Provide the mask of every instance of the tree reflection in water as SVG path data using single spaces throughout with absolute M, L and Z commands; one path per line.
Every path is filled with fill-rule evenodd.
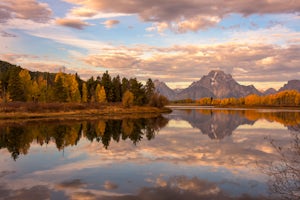
M 130 139 L 135 145 L 145 137 L 149 140 L 153 139 L 160 129 L 164 127 L 169 121 L 165 118 L 161 116 L 154 118 L 147 118 L 131 119 L 129 118 L 117 120 L 105 119 L 101 119 L 92 121 L 76 122 L 44 122 L 20 124 L 15 123 L 0 127 L 0 149 L 5 148 L 10 152 L 13 159 L 16 160 L 20 154 L 26 155 L 30 148 L 30 144 L 35 141 L 41 145 L 47 144 L 51 141 L 55 143 L 58 150 L 61 150 L 68 146 L 76 145 L 83 136 L 90 141 L 94 141 L 101 142 L 106 149 L 108 148 L 111 141 L 119 142 L 120 139 L 125 140 Z

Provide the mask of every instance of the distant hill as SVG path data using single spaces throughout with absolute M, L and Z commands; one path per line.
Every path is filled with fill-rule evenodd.
M 17 70 L 18 72 L 26 68 L 23 68 L 19 66 L 15 65 L 5 61 L 0 60 L 0 79 L 3 81 L 7 82 L 8 80 L 9 73 L 13 70 Z M 54 80 L 55 74 L 56 73 L 43 72 L 35 71 L 37 72 L 29 71 L 30 74 L 33 79 L 35 79 L 40 76 L 47 77 L 48 80 Z
M 277 93 L 277 90 L 273 88 L 270 88 L 266 90 L 263 92 L 263 95 L 269 95 Z
M 234 80 L 230 74 L 227 74 L 220 70 L 214 70 L 208 73 L 210 74 L 204 76 L 198 81 L 193 83 L 187 88 L 177 93 L 172 90 L 162 82 L 156 85 L 156 91 L 161 94 L 165 96 L 171 100 L 190 99 L 194 100 L 205 97 L 222 98 L 226 98 L 233 97 L 237 98 L 249 95 L 250 94 L 256 94 L 260 95 L 263 93 L 259 92 L 253 85 L 247 86 L 241 85 Z

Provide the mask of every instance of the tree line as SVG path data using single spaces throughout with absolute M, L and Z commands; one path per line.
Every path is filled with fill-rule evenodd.
M 149 105 L 158 107 L 162 107 L 167 103 L 167 99 L 164 97 L 155 93 L 155 87 L 153 81 L 149 78 L 145 85 L 144 85 L 135 78 L 128 79 L 125 77 L 121 78 L 118 74 L 116 77 L 112 77 L 107 71 L 100 76 L 94 78 L 93 76 L 86 81 L 82 80 L 77 74 L 68 74 L 63 72 L 53 73 L 32 72 L 17 66 L 1 61 L 0 62 L 0 82 L 1 86 L 0 91 L 0 100 L 3 102 L 17 101 L 26 102 L 59 102 L 82 103 L 99 103 L 122 102 L 124 106 L 128 107 L 132 105 Z
M 249 95 L 245 97 L 237 98 L 233 98 L 215 99 L 211 97 L 202 98 L 195 101 L 196 104 L 203 105 L 224 106 L 277 106 L 282 107 L 289 106 L 293 106 L 295 107 L 300 106 L 300 92 L 299 92 L 295 90 L 284 90 L 286 91 L 277 92 L 279 93 L 269 95 L 261 96 L 254 94 Z

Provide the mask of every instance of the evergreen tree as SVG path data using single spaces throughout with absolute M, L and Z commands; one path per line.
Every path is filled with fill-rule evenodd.
M 128 79 L 124 77 L 123 79 L 122 77 L 122 86 L 121 84 L 122 95 L 123 97 L 123 95 L 126 91 L 130 89 L 129 84 L 129 80 Z
M 53 93 L 54 97 L 53 95 L 54 99 L 54 101 L 61 102 L 67 102 L 68 98 L 68 93 L 65 87 L 64 88 L 63 80 L 61 76 L 60 76 L 55 80 L 55 84 L 53 89 L 54 95 Z
M 78 84 L 79 94 L 80 92 L 80 97 L 82 97 L 82 89 L 83 87 L 82 86 L 84 82 L 84 81 L 80 79 L 80 77 L 76 72 L 75 74 L 76 80 Z
M 121 102 L 122 93 L 121 89 L 122 91 L 121 83 L 119 75 L 116 76 L 118 77 L 114 77 L 112 81 L 112 85 L 114 96 L 114 97 L 113 101 L 116 102 Z
M 144 105 L 146 102 L 146 95 L 145 90 L 142 83 L 138 82 L 136 78 L 131 78 L 129 81 L 130 87 L 130 91 L 133 93 L 134 97 L 134 104 L 137 105 Z
M 93 102 L 95 101 L 95 91 L 97 84 L 96 80 L 95 82 L 93 75 L 91 78 L 87 80 L 86 85 L 87 83 L 88 97 L 88 101 Z
M 26 99 L 24 92 L 24 91 L 21 80 L 19 75 L 19 71 L 21 71 L 17 68 L 13 68 L 15 69 L 12 69 L 9 76 L 8 85 L 8 92 L 10 97 L 12 101 L 25 101 Z
M 104 88 L 106 93 L 107 101 L 109 102 L 113 102 L 114 98 L 112 87 L 112 84 L 111 77 L 108 72 L 107 70 L 103 75 L 101 80 L 101 84 Z
M 155 86 L 152 80 L 152 79 L 149 78 L 146 83 L 145 88 L 145 90 L 147 101 L 148 104 L 151 98 L 154 94 L 155 90 Z

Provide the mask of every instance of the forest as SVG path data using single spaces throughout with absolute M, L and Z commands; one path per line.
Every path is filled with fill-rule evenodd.
M 46 103 L 53 102 L 76 103 L 107 103 L 122 102 L 125 107 L 128 107 L 132 105 L 142 106 L 143 105 L 148 105 L 156 107 L 162 107 L 167 103 L 167 99 L 161 95 L 155 94 L 155 87 L 153 81 L 149 78 L 145 85 L 144 85 L 135 78 L 126 79 L 125 77 L 121 78 L 118 74 L 116 77 L 112 77 L 107 71 L 100 76 L 90 78 L 86 81 L 82 80 L 77 73 L 75 74 L 68 74 L 61 71 L 59 73 L 37 72 L 32 72 L 22 68 L 0 60 L 0 101 L 4 103 L 9 102 L 41 102 Z

